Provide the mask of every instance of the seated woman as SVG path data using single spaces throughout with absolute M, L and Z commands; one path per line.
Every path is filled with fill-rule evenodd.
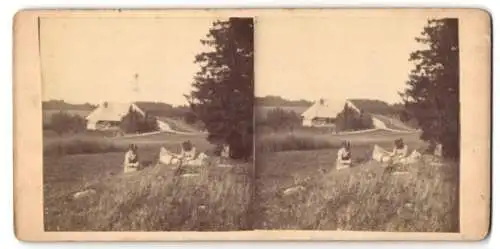
M 188 139 L 187 141 L 183 142 L 182 145 L 181 151 L 181 155 L 182 161 L 183 159 L 185 163 L 188 163 L 196 158 L 196 149 L 193 145 Z
M 352 162 L 351 159 L 351 154 L 350 143 L 346 141 L 345 140 L 342 144 L 341 148 L 338 151 L 336 168 L 339 169 L 350 167 Z
M 170 153 L 171 158 L 170 163 L 173 164 L 178 164 L 182 163 L 182 165 L 189 165 L 196 157 L 196 149 L 189 140 L 184 142 L 181 145 L 181 150 L 180 154 L 178 154 Z
M 404 143 L 402 139 L 396 139 L 394 143 L 394 148 L 391 154 L 390 153 L 391 162 L 394 163 L 399 163 L 403 161 L 408 155 L 408 146 Z
M 129 146 L 129 150 L 126 152 L 124 160 L 124 173 L 133 172 L 138 170 L 139 168 L 139 157 L 137 151 L 138 147 L 134 144 L 132 144 Z

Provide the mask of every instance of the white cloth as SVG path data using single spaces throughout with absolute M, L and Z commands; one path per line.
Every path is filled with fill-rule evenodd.
M 192 159 L 186 162 L 186 165 L 193 166 L 202 166 L 208 158 L 208 157 L 205 153 L 201 152 L 195 159 Z
M 177 154 L 167 150 L 163 147 L 162 146 L 160 150 L 159 159 L 160 163 L 169 165 L 173 164 L 177 164 L 182 162 L 183 165 L 194 166 L 199 166 L 203 165 L 208 158 L 206 154 L 202 152 L 197 155 L 199 156 L 196 156 L 195 152 L 195 148 L 194 147 L 191 151 L 185 152 L 187 151 L 182 151 L 181 154 Z
M 372 159 L 378 162 L 385 163 L 391 162 L 396 163 L 408 164 L 417 162 L 421 157 L 421 155 L 418 151 L 414 150 L 409 156 L 407 154 L 408 148 L 406 145 L 402 148 L 400 149 L 396 149 L 396 148 L 391 152 L 388 151 L 377 145 L 374 145 L 374 148 L 372 154 Z
M 167 150 L 163 147 L 161 147 L 159 155 L 159 162 L 165 164 L 175 164 L 178 160 L 180 157 L 180 155 L 169 151 Z
M 418 160 L 420 160 L 422 155 L 416 150 L 414 150 L 409 156 L 401 159 L 400 162 L 404 164 L 412 164 L 418 162 Z
M 386 150 L 381 147 L 377 145 L 374 145 L 374 148 L 372 154 L 372 159 L 378 162 L 384 163 L 388 163 L 393 159 L 393 155 L 395 151 L 389 152 L 391 151 Z
M 407 157 L 408 155 L 408 147 L 409 146 L 405 145 L 401 148 L 394 148 L 392 153 L 391 154 L 392 157 L 396 160 L 400 160 Z
M 378 162 L 388 162 L 390 159 L 390 152 L 377 145 L 374 145 L 374 148 L 372 154 L 372 159 Z

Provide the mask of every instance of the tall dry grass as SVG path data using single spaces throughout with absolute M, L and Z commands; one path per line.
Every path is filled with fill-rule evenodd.
M 252 223 L 249 218 L 250 206 L 250 179 L 247 165 L 239 165 L 231 169 L 220 169 L 211 164 L 206 167 L 202 167 L 190 170 L 200 175 L 191 177 L 182 177 L 176 169 L 165 165 L 159 165 L 136 172 L 111 176 L 95 181 L 89 181 L 79 190 L 92 189 L 96 193 L 77 199 L 70 197 L 76 191 L 53 193 L 47 197 L 45 208 L 45 229 L 49 231 L 188 231 L 218 231 L 241 230 L 249 229 Z
M 262 215 L 262 221 L 255 226 L 262 229 L 295 229 L 328 230 L 385 231 L 430 232 L 458 232 L 458 164 L 448 161 L 442 166 L 434 166 L 428 158 L 406 169 L 409 173 L 402 175 L 395 175 L 377 163 L 366 162 L 353 168 L 339 171 L 334 169 L 334 158 L 327 160 L 329 156 L 323 154 L 330 152 L 319 151 L 315 153 L 301 152 L 275 153 L 268 158 L 260 158 L 257 165 L 259 188 L 256 199 L 263 203 L 259 211 Z M 290 195 L 283 194 L 286 188 L 299 185 L 305 187 L 303 191 Z M 284 168 L 271 170 L 270 167 L 282 167 Z M 317 171 L 320 166 L 327 172 Z M 269 160 L 270 164 L 264 165 Z

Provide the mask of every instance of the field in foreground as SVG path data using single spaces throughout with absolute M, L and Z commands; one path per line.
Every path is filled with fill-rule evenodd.
M 177 231 L 184 230 L 201 231 L 263 229 L 360 230 L 439 232 L 458 232 L 458 164 L 453 162 L 433 163 L 428 155 L 420 162 L 408 168 L 406 174 L 395 175 L 369 160 L 374 143 L 390 150 L 392 140 L 401 136 L 381 133 L 339 136 L 303 133 L 272 133 L 257 137 L 255 170 L 256 178 L 251 177 L 251 163 L 246 164 L 233 162 L 234 168 L 220 168 L 215 161 L 203 168 L 193 168 L 180 172 L 169 166 L 155 164 L 160 146 L 179 152 L 179 142 L 188 139 L 192 140 L 200 150 L 209 151 L 211 147 L 202 136 L 185 137 L 169 134 L 159 134 L 143 137 L 117 138 L 103 140 L 99 137 L 48 139 L 45 144 L 49 149 L 60 141 L 79 147 L 82 143 L 92 147 L 104 141 L 112 145 L 110 152 L 96 150 L 75 151 L 71 154 L 48 153 L 44 160 L 44 206 L 45 230 L 50 231 Z M 123 175 L 122 170 L 123 152 L 129 142 L 139 143 L 141 161 L 153 165 L 139 172 Z M 355 167 L 339 171 L 334 169 L 337 148 L 343 139 L 352 140 Z M 403 137 L 411 149 L 421 149 L 423 145 L 416 134 L 407 134 Z M 285 189 L 301 186 L 303 190 L 290 194 L 284 194 Z M 92 193 L 80 198 L 73 198 L 74 194 L 88 189 Z M 179 177 L 184 172 L 194 172 L 200 175 L 190 177 Z
M 292 229 L 325 230 L 388 231 L 425 232 L 458 232 L 458 164 L 453 162 L 444 162 L 440 165 L 432 161 L 431 156 L 424 156 L 420 162 L 404 169 L 407 173 L 395 174 L 369 159 L 375 143 L 390 150 L 393 138 L 354 139 L 353 150 L 355 166 L 349 169 L 335 170 L 336 151 L 340 141 L 331 136 L 320 142 L 310 141 L 319 138 L 303 137 L 288 137 L 277 134 L 268 134 L 257 139 L 257 146 L 261 151 L 256 157 L 256 194 L 255 201 L 259 205 L 255 211 L 260 216 L 254 227 L 258 229 Z M 407 142 L 412 150 L 422 148 L 422 143 L 416 138 L 405 137 Z M 300 189 L 290 194 L 286 193 L 287 189 Z M 293 142 L 294 146 L 286 145 Z
M 251 184 L 250 164 L 232 162 L 234 168 L 218 168 L 216 161 L 205 167 L 195 168 L 187 168 L 181 171 L 171 166 L 155 164 L 160 146 L 173 150 L 178 150 L 178 143 L 159 144 L 160 138 L 150 144 L 146 144 L 146 138 L 137 138 L 141 142 L 139 147 L 141 160 L 151 165 L 141 171 L 126 174 L 122 174 L 123 151 L 114 152 L 60 155 L 50 154 L 44 158 L 44 222 L 46 231 L 180 231 L 184 230 L 197 231 L 207 231 L 240 230 L 250 229 L 249 212 Z M 191 138 L 203 152 L 210 147 L 202 138 Z M 121 151 L 123 146 L 134 140 L 129 138 L 125 141 L 113 141 Z M 198 175 L 187 177 L 181 177 L 185 173 L 194 173 Z M 78 198 L 74 197 L 77 192 L 87 193 Z

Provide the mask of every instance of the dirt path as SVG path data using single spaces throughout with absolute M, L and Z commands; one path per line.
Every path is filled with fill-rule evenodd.
M 407 131 L 414 131 L 414 129 L 405 124 L 399 120 L 382 115 L 377 114 L 373 114 L 374 117 L 379 119 L 381 121 L 386 125 L 388 129 L 394 130 Z
M 159 120 L 166 123 L 170 126 L 171 130 L 168 131 L 173 132 L 174 132 L 182 134 L 190 134 L 194 133 L 195 134 L 200 133 L 204 133 L 199 130 L 184 122 L 184 121 L 166 117 L 161 117 Z

